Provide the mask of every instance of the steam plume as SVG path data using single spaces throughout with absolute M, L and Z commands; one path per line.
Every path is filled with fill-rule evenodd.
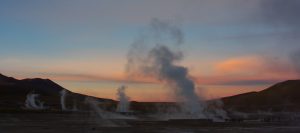
M 178 46 L 183 43 L 183 35 L 181 30 L 177 27 L 169 23 L 162 22 L 154 18 L 150 26 L 150 30 L 149 34 L 144 35 L 135 42 L 129 52 L 128 57 L 128 61 L 127 68 L 129 75 L 133 76 L 137 75 L 138 77 L 141 72 L 143 76 L 154 77 L 159 80 L 167 84 L 173 91 L 175 95 L 177 102 L 181 103 L 181 107 L 183 112 L 187 114 L 191 114 L 200 117 L 205 117 L 203 113 L 204 104 L 196 94 L 195 91 L 195 84 L 189 75 L 188 69 L 175 63 L 183 59 L 183 55 L 180 51 L 176 52 L 172 51 L 165 43 L 172 43 Z M 147 50 L 146 43 L 154 44 L 154 47 Z
M 207 108 L 206 114 L 207 116 L 215 121 L 224 121 L 224 120 L 229 118 L 226 111 L 224 109 L 223 111 L 223 106 L 224 106 L 222 101 L 217 99 L 212 101 L 209 104 L 210 107 Z
M 100 118 L 106 118 L 105 111 L 100 108 L 99 109 L 99 104 L 100 104 L 97 100 L 93 98 L 87 97 L 85 100 L 85 104 L 86 102 L 89 106 L 90 105 L 91 108 L 98 114 Z
M 41 109 L 45 109 L 44 105 L 45 104 L 37 99 L 39 95 L 37 94 L 29 93 L 27 96 L 25 103 L 25 107 L 29 109 L 39 109 L 37 110 Z
M 133 117 L 129 117 L 125 116 L 115 113 L 110 112 L 105 110 L 101 108 L 100 109 L 100 104 L 104 104 L 103 103 L 98 101 L 97 99 L 89 97 L 88 97 L 84 100 L 86 101 L 84 102 L 90 106 L 92 110 L 96 112 L 100 119 L 136 119 Z M 107 122 L 109 122 L 108 120 Z
M 174 53 L 167 48 L 169 47 L 163 46 L 158 45 L 152 49 L 149 54 L 149 59 L 152 65 L 150 67 L 146 67 L 145 69 L 147 73 L 149 72 L 154 74 L 158 79 L 165 82 L 172 88 L 175 93 L 177 100 L 182 103 L 182 108 L 184 112 L 192 114 L 196 114 L 202 112 L 203 110 L 203 105 L 201 105 L 198 97 L 195 92 L 195 86 L 194 82 L 190 79 L 188 73 L 188 69 L 184 67 L 176 65 L 173 63 L 183 58 L 181 53 Z
M 65 105 L 65 100 L 67 91 L 66 90 L 62 90 L 61 92 L 60 90 L 60 93 L 61 97 L 60 95 L 61 108 L 63 111 L 67 110 L 66 106 Z
M 119 103 L 117 107 L 117 112 L 128 112 L 130 103 L 129 100 L 129 98 L 126 94 L 126 87 L 124 86 L 122 86 L 118 88 L 117 93 L 117 97 L 119 101 Z

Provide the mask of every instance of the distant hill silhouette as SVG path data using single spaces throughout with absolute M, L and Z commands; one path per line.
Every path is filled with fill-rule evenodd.
M 92 97 L 86 95 L 74 93 L 66 89 L 52 81 L 48 79 L 42 79 L 38 78 L 30 79 L 26 79 L 20 80 L 0 74 L 0 111 L 4 109 L 20 109 L 24 108 L 24 103 L 28 94 L 33 92 L 40 95 L 40 100 L 44 102 L 46 106 L 52 109 L 60 110 L 60 93 L 63 89 L 67 91 L 67 107 L 71 108 L 71 106 L 75 103 L 79 106 L 87 106 L 84 102 L 86 97 Z M 300 80 L 288 80 L 274 85 L 262 91 L 258 92 L 251 92 L 228 97 L 222 98 L 223 104 L 224 102 L 225 109 L 245 112 L 258 111 L 300 111 Z M 131 102 L 131 109 L 135 111 L 150 112 L 154 112 L 157 110 L 156 106 L 171 107 L 176 107 L 174 103 L 168 103 L 138 102 Z M 93 98 L 110 103 L 108 108 L 114 108 L 117 102 L 113 100 L 109 99 Z
M 67 106 L 71 107 L 73 104 L 77 104 L 79 106 L 83 105 L 85 103 L 83 103 L 86 97 L 91 97 L 85 95 L 74 93 L 66 89 L 52 81 L 48 79 L 35 78 L 33 79 L 26 79 L 20 80 L 0 74 L 0 110 L 7 109 L 19 109 L 24 107 L 24 105 L 26 98 L 27 94 L 32 93 L 39 94 L 40 96 L 40 100 L 44 102 L 47 107 L 51 107 L 53 109 L 60 109 L 60 93 L 62 90 L 66 90 L 67 92 L 66 100 Z M 96 98 L 97 99 L 103 101 L 107 101 L 114 102 L 113 100 Z
M 5 94 L 10 93 L 16 93 L 20 94 L 24 93 L 26 94 L 32 91 L 33 91 L 39 94 L 48 95 L 55 95 L 59 94 L 60 90 L 61 91 L 65 89 L 59 85 L 48 79 L 39 79 L 41 78 L 29 79 L 18 80 L 16 79 L 11 77 L 7 77 L 1 74 L 0 75 L 0 88 L 1 86 L 0 92 Z
M 289 80 L 287 81 L 281 82 L 274 85 L 266 89 L 259 92 L 251 92 L 237 95 L 229 97 L 226 97 L 222 99 L 226 108 L 241 111 L 247 112 L 252 111 L 259 111 L 257 110 L 264 111 L 300 111 L 300 80 Z

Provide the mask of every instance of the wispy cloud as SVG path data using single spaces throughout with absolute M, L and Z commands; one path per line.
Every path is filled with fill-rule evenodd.
M 281 59 L 264 57 L 263 56 L 249 55 L 251 56 L 246 56 L 233 58 L 227 59 L 216 64 L 215 63 L 215 67 L 216 73 L 231 75 L 259 75 L 257 74 L 264 75 L 280 75 L 284 74 L 289 75 L 296 73 L 295 72 L 292 68 L 292 66 L 290 62 Z
M 292 63 L 288 62 L 288 61 L 275 58 L 270 58 L 253 55 L 248 56 L 234 58 L 230 58 L 219 62 L 214 65 L 214 71 L 211 75 L 199 77 L 197 79 L 199 83 L 209 84 L 228 85 L 255 85 L 270 84 L 289 79 L 295 79 L 300 78 L 293 67 Z
M 67 73 L 37 73 L 38 76 L 55 80 L 64 81 L 70 81 L 87 82 L 98 82 L 102 81 L 120 83 L 139 83 L 146 84 L 157 83 L 153 80 L 147 79 L 128 79 L 124 76 L 121 75 L 117 76 L 105 76 L 93 75 L 85 74 Z

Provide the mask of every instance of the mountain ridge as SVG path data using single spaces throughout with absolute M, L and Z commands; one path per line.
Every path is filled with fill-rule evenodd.
M 79 105 L 83 105 L 84 100 L 88 97 L 102 101 L 114 102 L 113 100 L 109 99 L 99 98 L 82 94 L 76 93 L 73 92 L 63 87 L 49 79 L 36 78 L 24 79 L 20 79 L 20 80 L 0 74 L 0 110 L 3 109 L 19 109 L 24 107 L 24 103 L 28 94 L 33 93 L 38 94 L 41 101 L 45 102 L 45 105 L 54 109 L 60 109 L 61 104 L 60 106 L 61 91 L 64 90 L 67 92 L 66 98 L 66 102 L 67 106 L 71 107 L 75 103 Z
M 300 111 L 300 80 L 289 80 L 281 82 L 280 82 L 269 87 L 261 91 L 257 92 L 251 92 L 222 98 L 222 100 L 227 109 L 228 108 L 233 109 L 233 110 L 244 111 L 263 110 L 268 111 Z

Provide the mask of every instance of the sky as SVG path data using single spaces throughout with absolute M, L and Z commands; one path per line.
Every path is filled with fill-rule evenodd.
M 197 84 L 197 94 L 201 95 L 207 99 L 216 98 L 265 89 L 275 83 L 286 80 L 299 78 L 300 66 L 300 44 L 298 44 L 300 35 L 300 2 L 296 0 L 159 0 L 72 0 L 28 0 L 24 1 L 16 0 L 1 0 L 0 5 L 0 73 L 20 79 L 29 78 L 48 78 L 58 83 L 69 90 L 99 97 L 116 99 L 117 88 L 123 84 L 127 86 L 127 92 L 131 100 L 142 101 L 172 101 L 172 97 L 168 95 L 170 90 L 162 83 L 151 79 L 128 79 L 126 72 L 127 55 L 131 46 L 145 28 L 154 19 L 169 22 L 180 28 L 184 35 L 184 45 L 179 46 L 185 57 L 179 64 L 189 69 L 189 74 Z

